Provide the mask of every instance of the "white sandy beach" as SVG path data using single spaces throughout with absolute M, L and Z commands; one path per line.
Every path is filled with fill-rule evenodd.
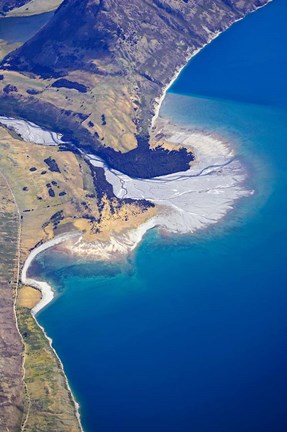
M 39 246 L 32 250 L 25 262 L 21 274 L 21 280 L 22 284 L 27 285 L 33 287 L 37 289 L 41 292 L 42 297 L 40 302 L 32 309 L 32 314 L 35 315 L 54 299 L 54 293 L 51 287 L 47 282 L 41 281 L 36 280 L 28 277 L 27 274 L 29 268 L 32 262 L 36 257 L 40 253 L 58 244 L 66 241 L 71 239 L 75 239 L 80 237 L 80 232 L 71 232 L 55 238 Z
M 73 239 L 75 241 L 80 238 L 81 234 L 78 232 L 71 232 L 55 238 L 39 246 L 32 250 L 24 264 L 21 274 L 21 282 L 25 285 L 33 287 L 41 291 L 41 299 L 39 303 L 32 309 L 31 313 L 35 318 L 35 315 L 52 301 L 54 297 L 54 292 L 51 287 L 48 283 L 44 281 L 40 281 L 27 277 L 27 273 L 30 266 L 32 262 L 36 257 L 40 253 L 65 241 Z M 75 413 L 78 420 L 81 431 L 83 431 L 80 415 L 79 408 L 80 408 L 79 404 L 76 400 L 70 387 L 67 377 L 65 373 L 63 364 L 61 360 L 53 346 L 53 342 L 51 338 L 47 335 L 44 328 L 38 323 L 43 332 L 48 340 L 51 348 L 57 358 L 64 375 L 67 387 L 70 393 L 74 403 L 75 409 Z

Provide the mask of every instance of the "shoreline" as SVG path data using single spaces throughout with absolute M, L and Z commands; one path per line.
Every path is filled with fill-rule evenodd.
M 138 200 L 144 198 L 156 205 L 158 211 L 156 215 L 135 227 L 117 234 L 111 233 L 108 240 L 99 240 L 89 243 L 79 241 L 65 246 L 72 254 L 91 257 L 95 259 L 104 260 L 126 255 L 133 251 L 142 240 L 146 232 L 151 229 L 157 227 L 164 231 L 176 234 L 192 234 L 196 231 L 218 222 L 232 209 L 235 201 L 252 193 L 245 185 L 247 174 L 231 143 L 222 137 L 204 130 L 181 125 L 174 124 L 170 118 L 159 117 L 157 121 L 157 125 L 153 132 L 156 139 L 157 134 L 165 137 L 165 142 L 190 149 L 196 155 L 188 170 L 149 179 L 141 179 L 133 178 L 114 169 L 110 169 L 101 158 L 83 152 L 82 156 L 88 158 L 91 164 L 104 170 L 107 181 L 111 186 L 115 195 L 120 199 L 127 198 Z M 28 268 L 35 257 L 39 253 L 60 243 L 66 242 L 75 236 L 81 236 L 78 232 L 56 237 L 32 250 L 24 265 L 22 272 L 22 282 L 41 291 L 43 299 L 32 309 L 32 314 L 36 314 L 52 300 L 54 296 L 51 288 L 46 282 L 29 279 L 27 275 Z M 18 134 L 25 135 L 25 140 L 35 143 L 34 135 L 30 133 L 31 123 L 16 120 Z M 48 145 L 46 135 L 50 138 L 55 132 L 43 130 L 37 125 L 31 124 L 37 131 L 36 145 Z M 6 127 L 14 129 L 14 119 L 0 117 L 0 121 L 7 123 Z
M 37 324 L 42 331 L 44 335 L 47 339 L 49 343 L 50 347 L 56 358 L 60 366 L 61 371 L 62 371 L 67 388 L 75 408 L 75 415 L 78 421 L 79 425 L 81 431 L 84 432 L 81 422 L 80 408 L 80 404 L 76 401 L 75 397 L 71 388 L 66 374 L 64 368 L 64 366 L 54 347 L 53 346 L 53 340 L 47 334 L 43 326 L 39 324 L 35 316 L 36 315 L 32 315 Z
M 171 143 L 183 145 L 192 149 L 196 156 L 195 161 L 187 172 L 179 172 L 174 174 L 142 180 L 132 178 L 115 170 L 109 170 L 102 159 L 93 156 L 89 157 L 91 164 L 104 169 L 107 180 L 112 186 L 115 194 L 119 199 L 124 198 L 139 199 L 143 197 L 157 205 L 157 214 L 136 228 L 125 231 L 119 234 L 112 234 L 108 241 L 97 240 L 90 243 L 84 241 L 64 245 L 62 249 L 69 254 L 85 258 L 103 261 L 121 259 L 134 251 L 141 242 L 147 231 L 157 228 L 162 232 L 166 232 L 172 235 L 191 235 L 218 223 L 234 208 L 234 204 L 242 198 L 252 196 L 254 191 L 246 185 L 247 173 L 229 142 L 219 136 L 200 130 L 191 129 L 177 126 L 165 119 L 160 118 L 158 122 L 159 134 L 163 130 Z
M 90 158 L 90 162 L 104 169 L 107 180 L 113 188 L 115 195 L 119 198 L 146 199 L 155 203 L 159 208 L 158 214 L 137 227 L 119 234 L 112 235 L 108 241 L 97 241 L 93 243 L 84 243 L 80 232 L 71 232 L 55 237 L 32 250 L 25 262 L 21 274 L 21 282 L 40 291 L 42 295 L 40 302 L 31 310 L 31 314 L 43 332 L 58 361 L 75 408 L 75 413 L 82 431 L 79 411 L 80 407 L 71 390 L 63 365 L 53 345 L 53 341 L 46 333 L 44 328 L 38 323 L 36 315 L 54 299 L 54 292 L 52 288 L 47 282 L 29 278 L 27 274 L 29 267 L 38 254 L 52 247 L 66 243 L 63 247 L 68 252 L 84 258 L 98 259 L 104 261 L 121 258 L 126 256 L 137 248 L 148 231 L 157 227 L 163 232 L 167 232 L 176 235 L 191 235 L 196 231 L 200 231 L 221 221 L 234 208 L 233 204 L 241 198 L 252 195 L 252 191 L 247 190 L 242 186 L 246 179 L 246 175 L 230 144 L 221 138 L 208 132 L 179 126 L 166 119 L 158 118 L 155 134 L 163 131 L 168 142 L 189 147 L 195 153 L 195 160 L 188 171 L 180 172 L 165 176 L 156 177 L 151 179 L 134 179 L 114 170 L 109 170 L 102 160 L 96 157 Z M 41 144 L 45 145 L 41 139 L 41 130 L 39 130 Z M 202 214 L 198 213 L 198 209 L 204 210 Z M 30 132 L 26 138 L 32 139 Z M 42 131 L 50 134 L 54 132 Z M 218 203 L 222 204 L 220 209 Z
M 21 283 L 26 286 L 30 286 L 40 291 L 42 295 L 40 302 L 31 310 L 32 315 L 34 316 L 47 305 L 52 301 L 54 297 L 54 293 L 50 285 L 44 281 L 40 281 L 27 277 L 27 273 L 29 268 L 31 264 L 38 254 L 69 239 L 81 236 L 80 232 L 71 232 L 54 238 L 33 249 L 30 253 L 25 262 L 21 272 Z
M 168 85 L 164 88 L 162 96 L 161 96 L 155 100 L 154 107 L 155 107 L 154 111 L 154 115 L 151 121 L 151 124 L 150 129 L 153 129 L 155 127 L 155 123 L 159 116 L 160 111 L 161 107 L 169 89 L 171 88 L 175 81 L 176 81 L 183 70 L 191 60 L 194 57 L 203 49 L 210 43 L 218 37 L 222 32 L 217 32 L 219 33 L 214 34 L 202 47 L 197 49 L 190 54 L 186 56 L 185 62 L 184 65 L 179 67 L 176 71 L 172 79 Z
M 58 361 L 63 374 L 69 392 L 75 407 L 75 413 L 78 420 L 81 431 L 83 431 L 80 414 L 80 406 L 73 394 L 61 360 L 53 346 L 53 341 L 47 334 L 42 326 L 38 322 L 36 318 L 36 314 L 51 302 L 54 297 L 54 292 L 52 288 L 47 282 L 35 280 L 27 277 L 28 270 L 32 262 L 38 254 L 50 248 L 73 238 L 80 237 L 82 234 L 74 232 L 57 237 L 32 250 L 24 264 L 21 274 L 21 282 L 25 285 L 29 285 L 41 291 L 42 295 L 41 301 L 32 309 L 31 313 L 47 339 L 51 348 L 55 355 Z M 154 104 L 154 116 L 152 117 L 150 129 L 154 129 L 159 116 L 160 110 L 163 102 L 169 89 L 178 78 L 182 71 L 190 61 L 195 56 L 210 43 L 226 30 L 225 28 L 222 32 L 218 32 L 210 38 L 206 44 L 199 48 L 186 58 L 185 64 L 178 69 L 170 83 L 165 88 L 162 95 Z M 133 251 L 141 242 L 147 232 L 161 224 L 156 223 L 153 218 L 138 227 L 136 236 L 137 240 L 130 249 L 129 252 Z M 220 214 L 219 220 L 222 220 L 233 208 L 233 206 L 228 206 L 228 210 L 224 215 Z M 253 13 L 269 4 L 273 0 L 269 0 L 265 5 L 257 7 L 249 13 Z M 246 17 L 242 17 L 232 23 L 229 27 Z M 111 253 L 115 253 L 113 247 L 111 249 Z M 167 215 L 163 213 L 163 220 Z
M 64 368 L 64 366 L 53 345 L 53 341 L 47 334 L 43 326 L 37 321 L 36 314 L 51 302 L 54 297 L 54 292 L 51 286 L 46 282 L 33 279 L 27 277 L 27 272 L 32 262 L 38 254 L 58 244 L 81 235 L 77 232 L 72 232 L 54 238 L 37 247 L 31 251 L 23 266 L 20 278 L 22 284 L 26 286 L 30 286 L 40 291 L 42 295 L 40 302 L 30 311 L 33 318 L 42 331 L 49 343 L 50 347 L 54 354 L 60 366 L 61 371 L 62 371 L 67 388 L 75 408 L 75 414 L 79 424 L 80 430 L 84 432 L 81 424 L 80 407 L 79 403 L 76 400 L 68 381 Z
M 209 40 L 201 47 L 197 49 L 190 54 L 186 56 L 185 64 L 179 67 L 175 73 L 169 84 L 163 89 L 163 94 L 155 100 L 153 106 L 154 110 L 154 114 L 151 121 L 150 130 L 151 130 L 155 127 L 155 123 L 159 115 L 160 110 L 167 93 L 170 88 L 178 78 L 181 73 L 193 58 L 213 41 L 223 33 L 228 30 L 234 25 L 244 19 L 249 15 L 265 7 L 274 0 L 268 0 L 267 3 L 261 6 L 255 7 L 255 9 L 249 12 L 249 14 L 242 17 L 236 20 L 224 30 L 218 32 L 211 36 Z
M 91 258 L 94 262 L 94 260 L 115 262 L 123 260 L 139 246 L 147 232 L 157 227 L 158 226 L 156 216 L 149 219 L 135 228 L 125 231 L 120 234 L 111 235 L 109 241 L 104 241 L 98 240 L 90 243 L 81 241 L 68 246 L 64 246 L 64 250 L 68 252 L 71 255 L 75 255 L 76 257 L 87 258 Z

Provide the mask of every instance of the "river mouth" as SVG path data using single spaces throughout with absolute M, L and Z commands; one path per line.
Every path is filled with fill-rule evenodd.
M 121 255 L 125 255 L 132 251 L 143 238 L 145 232 L 155 227 L 167 232 L 179 234 L 193 234 L 197 231 L 218 223 L 234 206 L 236 201 L 254 193 L 245 186 L 247 176 L 244 168 L 240 162 L 230 144 L 213 135 L 172 124 L 163 118 L 158 119 L 155 133 L 165 137 L 170 144 L 190 149 L 195 156 L 188 170 L 150 178 L 133 178 L 118 170 L 109 168 L 105 161 L 99 157 L 80 150 L 81 154 L 91 165 L 96 170 L 100 169 L 104 171 L 107 182 L 111 185 L 114 195 L 123 200 L 130 199 L 135 201 L 144 200 L 157 206 L 157 215 L 135 229 L 115 235 L 111 232 L 109 241 L 97 241 L 90 243 L 78 242 L 70 248 L 73 253 L 96 259 L 111 260 Z M 61 135 L 54 132 L 41 129 L 38 125 L 22 120 L 0 116 L 1 123 L 16 133 L 26 141 L 36 144 L 45 145 L 59 145 L 63 143 Z

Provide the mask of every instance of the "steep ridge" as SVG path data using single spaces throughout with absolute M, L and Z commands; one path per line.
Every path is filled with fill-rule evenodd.
M 46 27 L 22 47 L 6 57 L 1 64 L 4 79 L 0 83 L 0 112 L 21 117 L 62 132 L 78 147 L 87 146 L 93 152 L 103 157 L 110 166 L 136 177 L 153 177 L 187 169 L 194 156 L 185 149 L 169 151 L 155 143 L 150 150 L 150 129 L 160 99 L 170 82 L 191 56 L 213 38 L 243 16 L 268 2 L 268 0 L 168 0 L 78 0 L 65 0 Z

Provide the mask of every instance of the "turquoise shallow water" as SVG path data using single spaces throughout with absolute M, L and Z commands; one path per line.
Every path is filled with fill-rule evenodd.
M 80 403 L 84 430 L 90 432 L 284 432 L 287 428 L 287 292 L 286 288 L 287 200 L 287 111 L 284 70 L 282 64 L 286 64 L 286 34 L 280 23 L 287 18 L 286 0 L 275 0 L 272 4 L 239 23 L 216 40 L 193 60 L 180 77 L 163 105 L 162 114 L 180 123 L 215 132 L 233 143 L 249 171 L 249 183 L 256 191 L 253 197 L 240 202 L 222 223 L 191 238 L 160 237 L 155 231 L 148 234 L 134 256 L 123 265 L 115 266 L 76 262 L 65 256 L 50 251 L 40 256 L 31 271 L 50 281 L 59 293 L 58 298 L 39 315 L 39 321 L 45 328 L 62 360 L 75 395 Z M 236 57 L 236 67 L 230 67 Z M 193 80 L 185 80 L 193 73 Z M 222 55 L 214 56 L 214 50 Z

